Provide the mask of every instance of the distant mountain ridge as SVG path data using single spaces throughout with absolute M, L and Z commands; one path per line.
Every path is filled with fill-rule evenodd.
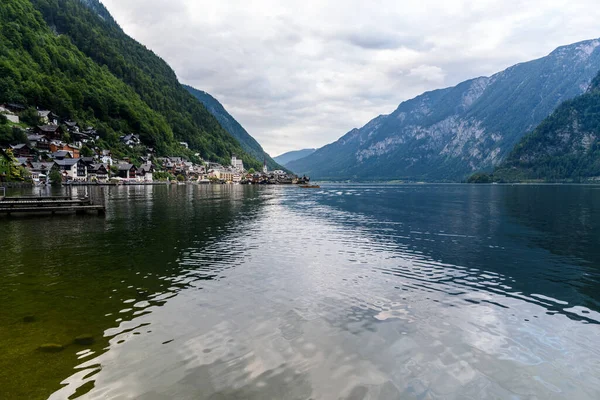
M 463 82 L 454 87 L 431 91 L 404 102 L 391 114 L 378 116 L 360 129 L 354 129 L 335 142 L 302 159 L 290 162 L 288 167 L 299 174 L 307 174 L 316 179 L 335 179 L 380 180 L 399 179 L 435 181 L 460 181 L 475 171 L 482 170 L 490 171 L 504 159 L 524 135 L 533 129 L 560 104 L 585 92 L 600 68 L 600 40 L 595 39 L 557 48 L 548 56 L 532 61 L 515 65 L 490 77 L 481 77 Z
M 261 145 L 243 128 L 239 122 L 232 117 L 218 100 L 208 93 L 194 88 L 187 85 L 182 85 L 186 90 L 203 104 L 207 109 L 219 122 L 224 129 L 237 139 L 243 149 L 250 155 L 259 160 L 266 160 L 267 166 L 270 170 L 282 169 L 282 166 L 280 165 L 264 151 Z
M 313 148 L 309 149 L 305 149 L 287 152 L 278 156 L 274 158 L 275 161 L 284 166 L 293 161 L 301 159 L 308 156 L 316 151 L 316 149 Z
M 547 181 L 600 179 L 600 72 L 586 93 L 562 104 L 530 134 L 524 137 L 502 164 L 494 171 L 493 179 L 503 181 L 543 180 Z

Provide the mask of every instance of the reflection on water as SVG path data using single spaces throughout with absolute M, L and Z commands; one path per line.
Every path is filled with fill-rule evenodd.
M 596 399 L 600 397 L 600 190 L 583 186 L 396 186 L 330 185 L 314 191 L 288 187 L 168 187 L 118 188 L 111 190 L 107 218 L 76 218 L 36 220 L 0 220 L 2 235 L 0 242 L 3 304 L 7 305 L 1 319 L 0 398 L 88 398 L 200 399 L 418 399 L 549 398 Z M 48 342 L 69 345 L 60 353 L 48 354 L 37 351 L 35 347 Z M 96 338 L 94 345 L 71 345 L 74 338 L 87 332 Z

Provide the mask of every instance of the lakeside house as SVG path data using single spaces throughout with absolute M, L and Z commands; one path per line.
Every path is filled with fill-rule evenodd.
M 28 169 L 31 175 L 32 180 L 35 182 L 39 182 L 46 178 L 50 173 L 55 164 L 54 162 L 30 162 L 30 166 Z
M 88 180 L 94 182 L 94 181 L 99 182 L 104 182 L 108 181 L 109 175 L 109 167 L 105 164 L 100 163 L 98 164 L 91 164 L 87 166 Z
M 153 182 L 153 178 L 154 168 L 152 164 L 149 163 L 141 165 L 137 172 L 138 175 L 140 179 L 144 182 Z
M 235 154 L 233 154 L 231 160 L 231 165 L 235 170 L 239 172 L 243 172 L 244 171 L 244 167 L 243 162 L 240 158 L 239 160 Z
M 123 179 L 130 180 L 136 180 L 137 172 L 137 168 L 132 164 L 126 163 L 128 164 L 119 164 L 117 165 L 118 169 L 118 177 Z
M 70 180 L 81 181 L 85 181 L 87 178 L 87 168 L 81 159 L 77 158 L 67 158 L 60 160 L 55 160 L 54 163 L 57 168 L 66 179 Z

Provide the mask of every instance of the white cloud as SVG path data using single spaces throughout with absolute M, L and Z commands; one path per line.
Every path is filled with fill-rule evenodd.
M 438 84 L 443 83 L 446 75 L 444 71 L 440 67 L 428 65 L 422 65 L 411 69 L 408 74 L 408 77 L 427 82 L 438 83 Z
M 360 127 L 377 115 L 393 111 L 399 103 L 425 91 L 455 84 L 472 77 L 492 74 L 513 64 L 546 55 L 557 46 L 600 36 L 597 22 L 600 16 L 597 0 L 544 0 L 524 2 L 517 0 L 423 0 L 419 2 L 402 2 L 395 0 L 358 1 L 276 0 L 224 0 L 220 2 L 196 0 L 102 0 L 127 33 L 156 52 L 172 66 L 182 82 L 207 91 L 219 99 L 238 121 L 272 154 L 305 147 L 318 147 L 335 140 L 354 127 Z

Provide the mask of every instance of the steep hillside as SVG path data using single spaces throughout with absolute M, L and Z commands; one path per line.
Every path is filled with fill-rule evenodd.
M 303 150 L 292 151 L 282 154 L 274 158 L 274 160 L 283 165 L 285 165 L 293 161 L 295 161 L 308 156 L 315 152 L 317 149 L 301 149 Z
M 298 173 L 306 173 L 317 179 L 399 179 L 445 181 L 458 181 L 478 170 L 490 170 L 501 162 L 523 136 L 534 128 L 561 103 L 585 92 L 600 67 L 600 40 L 591 40 L 559 48 L 544 58 L 516 65 L 490 77 L 483 77 L 464 82 L 455 87 L 429 92 L 401 104 L 392 114 L 379 116 L 360 129 L 354 129 L 337 141 L 320 149 L 310 156 L 290 163 L 288 167 Z
M 234 137 L 245 151 L 256 159 L 262 161 L 266 158 L 267 165 L 270 171 L 283 168 L 267 154 L 265 152 L 260 144 L 228 113 L 220 102 L 208 93 L 196 89 L 187 85 L 183 85 L 184 88 L 204 105 L 211 114 L 218 120 L 222 127 Z
M 31 0 L 30 2 L 42 15 L 48 27 L 43 28 L 48 32 L 54 32 L 56 40 L 75 45 L 78 50 L 102 67 L 102 71 L 119 79 L 135 92 L 141 101 L 168 125 L 157 130 L 175 138 L 172 144 L 157 143 L 158 148 L 174 147 L 176 142 L 183 141 L 187 142 L 191 148 L 201 153 L 204 158 L 226 162 L 232 153 L 238 153 L 248 166 L 260 167 L 262 162 L 246 154 L 234 138 L 223 129 L 215 118 L 192 96 L 180 85 L 174 72 L 162 59 L 124 33 L 105 8 L 98 0 Z M 102 102 L 91 109 L 96 113 L 96 109 L 110 106 L 111 102 Z M 9 4 L 17 3 L 22 6 L 30 1 L 14 0 L 6 0 Z M 59 74 L 64 73 L 62 65 L 56 65 Z M 140 125 L 134 132 L 145 133 Z M 26 98 L 28 103 L 34 102 L 34 98 Z M 142 106 L 133 108 L 136 112 Z M 26 45 L 22 49 L 29 51 Z
M 532 133 L 524 137 L 507 158 L 494 172 L 494 179 L 505 181 L 540 180 L 576 180 L 594 178 L 600 178 L 600 73 L 587 93 L 560 105 L 554 113 L 543 121 Z
M 80 52 L 67 37 L 55 35 L 48 27 L 39 13 L 35 11 L 28 0 L 4 0 L 0 9 L 0 103 L 11 102 L 51 109 L 60 115 L 75 118 L 80 121 L 96 125 L 100 134 L 107 138 L 115 136 L 115 132 L 132 131 L 139 132 L 147 143 L 166 151 L 169 145 L 174 141 L 173 133 L 164 116 L 151 109 L 134 90 Z

